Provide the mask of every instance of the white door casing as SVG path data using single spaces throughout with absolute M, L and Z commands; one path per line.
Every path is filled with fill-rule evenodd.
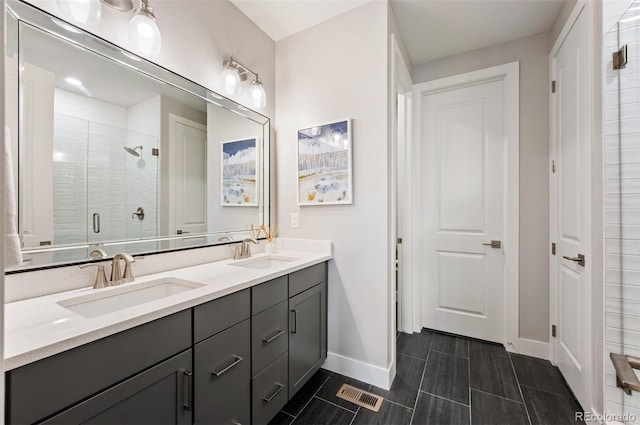
M 550 255 L 552 323 L 556 325 L 556 337 L 552 339 L 553 352 L 551 357 L 556 363 L 580 403 L 586 408 L 590 406 L 591 382 L 591 170 L 591 78 L 590 27 L 589 10 L 582 1 L 577 6 L 567 23 L 567 31 L 560 36 L 551 53 L 551 75 L 556 84 L 556 93 L 551 95 L 551 117 L 552 159 L 555 171 L 552 175 L 551 241 L 556 243 L 556 255 Z M 584 266 L 568 258 L 577 258 L 580 253 L 586 258 Z
M 170 114 L 170 130 L 172 143 L 171 164 L 171 176 L 170 180 L 172 197 L 171 201 L 170 232 L 175 235 L 179 229 L 183 233 L 195 234 L 207 232 L 207 197 L 206 188 L 207 176 L 206 162 L 207 156 L 207 139 L 206 126 L 200 124 L 175 115 Z
M 498 342 L 517 350 L 518 324 L 518 237 L 519 89 L 519 63 L 508 64 L 416 85 L 414 89 L 417 163 L 413 167 L 423 175 L 416 179 L 415 199 L 417 208 L 419 259 L 416 266 L 421 268 L 421 326 Z M 485 245 L 493 240 L 501 241 L 500 249 Z

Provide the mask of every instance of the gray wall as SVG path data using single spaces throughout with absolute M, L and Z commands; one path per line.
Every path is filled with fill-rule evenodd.
M 537 35 L 415 66 L 412 71 L 414 84 L 516 61 L 520 62 L 520 278 L 520 338 L 547 342 L 549 333 L 549 223 L 549 74 L 548 56 L 552 41 L 548 32 Z

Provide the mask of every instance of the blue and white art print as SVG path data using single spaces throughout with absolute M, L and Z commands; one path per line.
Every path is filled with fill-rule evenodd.
M 257 161 L 257 138 L 250 138 L 248 139 L 224 142 L 221 144 L 222 150 L 221 155 L 222 168 L 221 206 L 258 206 Z
M 298 200 L 301 205 L 352 204 L 351 133 L 351 123 L 349 118 L 340 121 L 299 130 L 298 135 Z

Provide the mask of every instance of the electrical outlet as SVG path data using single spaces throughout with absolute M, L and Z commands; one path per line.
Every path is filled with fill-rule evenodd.
M 297 213 L 292 213 L 291 216 L 291 227 L 294 228 L 298 228 L 299 226 L 299 214 Z

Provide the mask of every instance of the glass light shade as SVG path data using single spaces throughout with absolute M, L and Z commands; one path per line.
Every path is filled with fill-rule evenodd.
M 253 106 L 256 108 L 264 108 L 266 105 L 266 93 L 261 82 L 255 80 L 251 85 L 250 92 Z
M 156 55 L 160 53 L 162 41 L 160 31 L 153 18 L 143 13 L 136 12 L 129 23 L 129 39 L 132 45 L 135 50 L 144 54 Z
M 99 23 L 101 18 L 101 4 L 100 0 L 57 0 L 57 5 L 66 18 L 67 17 L 74 22 L 85 25 L 95 25 Z
M 241 80 L 238 72 L 236 68 L 232 67 L 225 67 L 222 73 L 222 81 L 224 86 L 225 94 L 228 96 L 235 96 L 241 93 Z

